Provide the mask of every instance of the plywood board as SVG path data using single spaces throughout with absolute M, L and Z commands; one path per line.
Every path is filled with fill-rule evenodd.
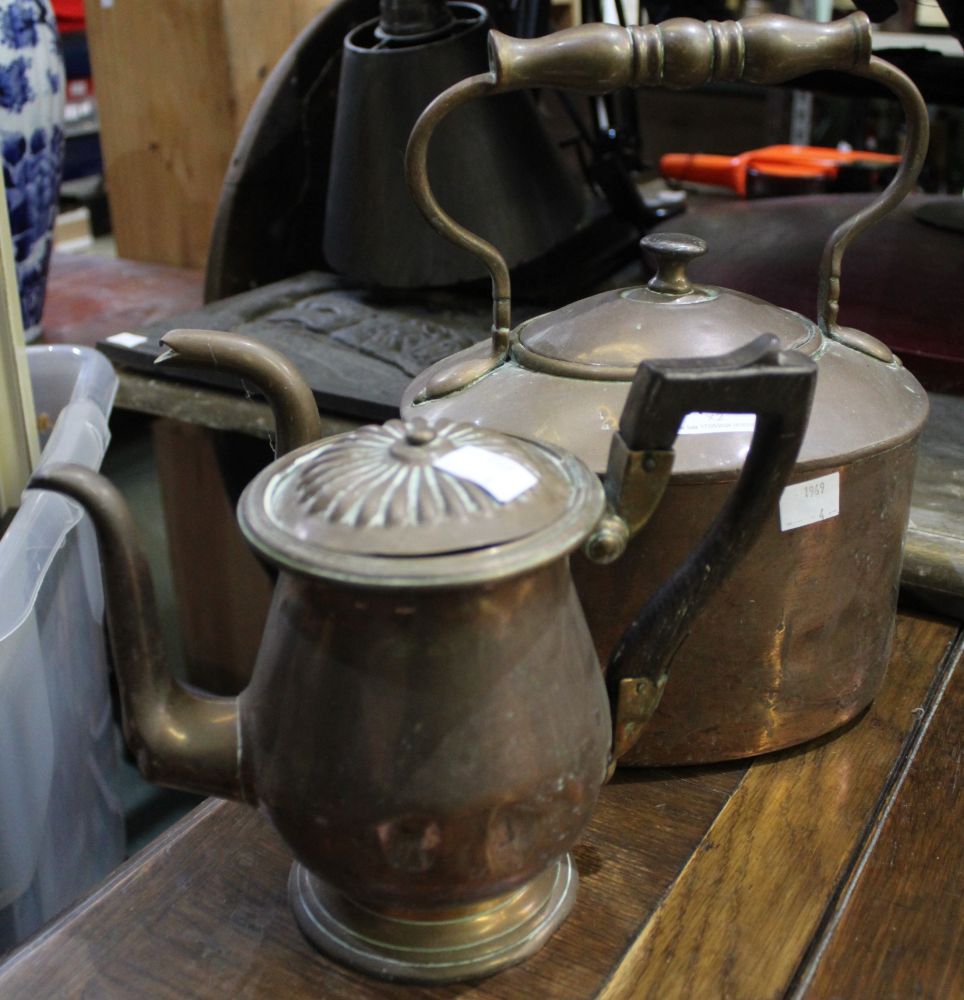
M 203 267 L 220 189 L 238 133 L 263 80 L 301 28 L 327 0 L 274 0 L 269 4 L 252 0 L 117 0 L 111 3 L 100 1 L 87 6 L 88 35 L 101 123 L 101 138 L 112 219 L 119 256 L 189 267 Z

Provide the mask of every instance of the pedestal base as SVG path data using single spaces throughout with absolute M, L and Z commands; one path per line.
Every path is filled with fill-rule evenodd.
M 526 959 L 540 949 L 571 910 L 579 884 L 576 870 L 568 853 L 526 885 L 498 898 L 468 906 L 426 912 L 424 917 L 409 913 L 404 918 L 375 911 L 345 897 L 296 863 L 292 868 L 289 881 L 289 902 L 302 932 L 315 947 L 332 958 L 378 978 L 430 983 L 450 982 L 483 977 Z

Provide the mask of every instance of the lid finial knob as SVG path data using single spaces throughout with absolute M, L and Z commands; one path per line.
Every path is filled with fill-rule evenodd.
M 685 234 L 673 233 L 659 233 L 646 236 L 640 242 L 641 250 L 650 252 L 655 259 L 657 272 L 647 284 L 652 291 L 677 295 L 683 295 L 691 292 L 693 287 L 686 274 L 686 267 L 689 261 L 706 253 L 707 245 L 703 239 Z
M 413 420 L 406 421 L 404 425 L 406 443 L 414 446 L 427 445 L 434 441 L 436 437 L 436 432 L 423 418 L 416 418 Z

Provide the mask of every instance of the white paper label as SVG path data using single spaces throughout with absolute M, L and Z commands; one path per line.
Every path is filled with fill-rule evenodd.
M 477 446 L 466 445 L 444 455 L 432 462 L 435 467 L 478 485 L 501 503 L 508 503 L 524 493 L 536 484 L 537 478 L 529 469 L 513 459 Z
M 112 335 L 106 338 L 106 341 L 123 347 L 132 348 L 139 346 L 147 341 L 147 337 L 130 333 L 124 332 Z
M 680 426 L 679 435 L 688 434 L 720 433 L 727 432 L 751 432 L 755 429 L 756 414 L 736 413 L 693 412 L 687 415 Z
M 811 480 L 791 485 L 784 489 L 779 503 L 781 531 L 787 531 L 835 517 L 839 514 L 839 472 Z

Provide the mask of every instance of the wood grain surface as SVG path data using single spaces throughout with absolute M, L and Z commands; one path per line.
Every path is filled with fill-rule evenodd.
M 232 695 L 243 690 L 251 676 L 272 595 L 273 581 L 242 537 L 223 480 L 212 433 L 201 426 L 163 418 L 152 423 L 152 435 L 161 491 L 186 672 L 186 680 L 211 693 Z M 261 442 L 250 442 L 263 448 L 265 464 L 271 459 L 270 449 Z
M 15 998 L 241 997 L 412 998 L 508 998 L 785 997 L 819 935 L 830 931 L 837 902 L 863 857 L 873 856 L 872 833 L 884 821 L 884 835 L 896 820 L 883 816 L 937 694 L 956 626 L 902 614 L 889 675 L 881 695 L 862 717 L 833 737 L 745 765 L 621 773 L 602 793 L 598 809 L 575 855 L 582 882 L 574 913 L 545 948 L 525 964 L 475 984 L 422 988 L 378 982 L 354 975 L 315 953 L 302 939 L 287 909 L 284 884 L 290 857 L 260 814 L 235 804 L 207 803 L 0 967 L 0 997 Z M 959 940 L 949 930 L 936 946 L 921 945 L 925 957 L 943 968 L 929 982 L 950 983 L 944 946 Z M 886 915 L 864 906 L 865 919 L 885 922 L 867 934 L 885 948 L 893 936 Z M 933 844 L 956 829 L 954 814 L 933 816 Z M 831 987 L 817 996 L 877 996 L 854 986 L 862 973 L 855 969 L 841 994 Z M 905 891 L 923 934 L 934 908 Z M 835 978 L 833 934 L 817 974 Z M 953 719 L 960 691 L 949 688 L 944 703 Z M 920 757 L 942 731 L 935 720 Z M 928 782 L 929 767 L 902 783 Z M 934 765 L 945 774 L 948 762 L 937 752 Z M 851 904 L 844 919 L 861 919 Z
M 702 771 L 635 773 L 606 788 L 589 830 L 575 853 L 582 883 L 574 912 L 549 944 L 528 963 L 479 983 L 423 989 L 362 979 L 318 955 L 302 938 L 286 905 L 286 880 L 291 858 L 262 815 L 242 806 L 215 801 L 203 805 L 114 877 L 98 893 L 25 946 L 0 968 L 0 995 L 6 1000 L 44 997 L 125 1000 L 136 997 L 182 1000 L 186 998 L 324 997 L 333 1000 L 382 997 L 571 998 L 591 996 L 671 882 L 745 772 L 740 765 Z
M 959 822 L 948 821 L 962 792 L 962 719 L 964 715 L 964 647 L 961 643 L 922 723 L 919 744 L 901 781 L 895 786 L 823 939 L 816 948 L 813 965 L 803 977 L 795 998 L 865 997 L 892 1000 L 914 997 L 964 998 L 964 843 Z
M 607 999 L 723 997 L 756 1000 L 784 995 L 838 885 L 847 872 L 869 820 L 877 809 L 882 789 L 920 721 L 919 708 L 926 697 L 935 672 L 956 632 L 950 627 L 935 627 L 923 619 L 900 619 L 888 679 L 874 704 L 861 719 L 836 735 L 755 762 L 667 896 L 632 947 L 602 996 Z
M 279 59 L 299 33 L 331 0 L 271 0 L 270 5 L 261 0 L 221 0 L 223 27 L 227 45 L 232 88 L 235 104 L 235 130 L 239 134 L 264 81 Z
M 96 79 L 102 144 L 114 235 L 121 257 L 191 267 L 203 267 L 218 197 L 238 132 L 264 78 L 307 19 L 324 6 L 327 0 L 271 0 L 166 0 L 162 2 L 88 3 L 87 29 L 93 72 Z

